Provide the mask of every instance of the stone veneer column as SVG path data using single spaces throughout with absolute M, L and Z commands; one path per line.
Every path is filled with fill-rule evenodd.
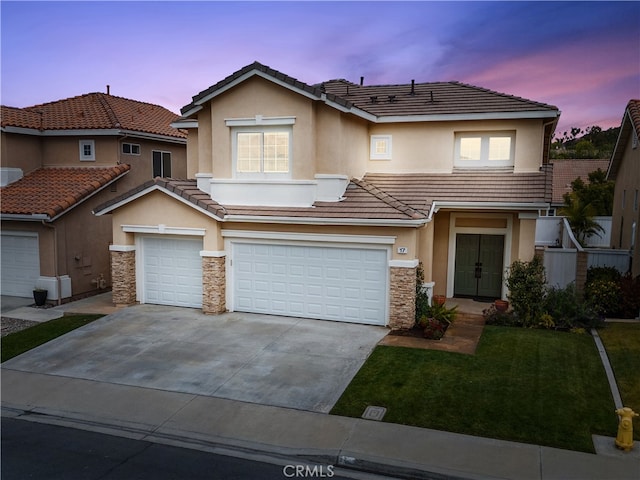
M 136 302 L 136 277 L 135 250 L 116 250 L 112 249 L 111 253 L 112 300 L 115 305 L 129 305 Z
M 401 329 L 409 329 L 414 325 L 415 321 L 416 278 L 416 268 L 398 267 L 390 267 L 390 298 L 389 327 L 394 330 Z
M 203 294 L 202 311 L 205 313 L 218 314 L 226 311 L 226 282 L 225 257 L 210 257 L 202 256 Z

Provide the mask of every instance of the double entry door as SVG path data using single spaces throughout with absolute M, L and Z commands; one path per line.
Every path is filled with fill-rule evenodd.
M 456 234 L 456 249 L 454 287 L 454 296 L 492 299 L 500 298 L 502 290 L 503 272 L 504 235 L 464 234 Z

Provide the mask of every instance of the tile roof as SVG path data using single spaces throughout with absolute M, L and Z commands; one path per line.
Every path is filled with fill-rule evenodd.
M 366 174 L 364 180 L 393 196 L 397 200 L 421 212 L 428 212 L 434 203 L 468 202 L 472 203 L 527 204 L 549 203 L 551 199 L 551 177 L 544 172 L 518 173 L 494 171 L 496 172 L 455 172 L 451 174 Z
M 88 94 L 23 108 L 2 106 L 1 113 L 1 127 L 9 126 L 51 131 L 63 130 L 114 129 L 173 137 L 183 139 L 187 137 L 185 132 L 174 128 L 169 125 L 180 117 L 161 106 L 101 93 L 90 93 Z
M 192 97 L 192 102 L 181 109 L 183 115 L 194 113 L 196 108 L 244 77 L 253 73 L 257 73 L 285 84 L 320 100 L 326 99 L 348 109 L 354 107 L 378 118 L 394 116 L 431 116 L 446 115 L 493 114 L 518 113 L 524 116 L 528 113 L 535 112 L 551 118 L 559 115 L 558 107 L 457 82 L 416 83 L 393 85 L 358 85 L 345 80 L 333 80 L 312 86 L 255 61 Z
M 439 115 L 542 111 L 540 110 L 557 111 L 558 107 L 458 82 L 443 82 L 362 86 L 343 80 L 332 80 L 322 84 L 323 89 L 350 102 L 359 108 L 379 117 L 403 115 Z
M 111 167 L 46 167 L 32 171 L 19 180 L 4 187 L 0 188 L 1 206 L 1 214 L 6 215 L 46 215 L 50 220 L 64 213 L 72 207 L 81 202 L 130 170 L 129 165 L 123 164 Z
M 553 185 L 552 204 L 564 204 L 563 194 L 571 192 L 571 184 L 575 179 L 579 177 L 588 184 L 588 174 L 599 169 L 607 172 L 610 162 L 608 159 L 556 159 L 552 161 L 553 165 Z
M 634 132 L 636 136 L 640 137 L 640 99 L 630 99 L 626 107 L 621 123 L 620 132 L 616 143 L 607 174 L 607 178 L 611 180 L 615 180 L 621 161 L 630 138 Z
M 332 219 L 339 220 L 343 219 L 396 220 L 421 220 L 427 218 L 424 214 L 405 205 L 364 181 L 352 180 L 345 191 L 344 200 L 339 202 L 317 202 L 311 207 L 281 207 L 221 205 L 215 201 L 207 194 L 198 189 L 196 180 L 180 180 L 156 178 L 128 192 L 97 207 L 94 212 L 99 213 L 124 201 L 139 193 L 156 186 L 169 191 L 202 209 L 222 219 L 231 216 L 308 218 L 313 219 Z

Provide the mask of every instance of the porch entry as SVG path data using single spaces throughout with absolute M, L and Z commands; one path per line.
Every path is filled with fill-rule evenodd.
M 501 297 L 503 278 L 503 271 L 504 235 L 468 234 L 456 234 L 455 272 L 454 279 L 454 296 L 479 298 L 492 300 Z

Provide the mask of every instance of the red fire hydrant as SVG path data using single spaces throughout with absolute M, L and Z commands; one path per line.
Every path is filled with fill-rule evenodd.
M 639 414 L 634 412 L 630 407 L 623 407 L 615 411 L 620 417 L 618 432 L 615 442 L 616 447 L 625 451 L 630 451 L 633 447 L 633 425 L 632 421 L 633 417 L 639 416 Z

